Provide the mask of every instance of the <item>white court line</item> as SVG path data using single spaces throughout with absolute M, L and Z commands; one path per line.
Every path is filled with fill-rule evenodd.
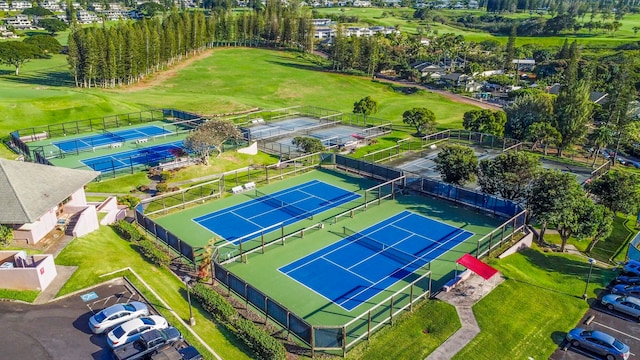
M 323 256 L 321 258 L 332 264 L 357 276 L 371 284 L 374 284 L 374 282 L 369 279 L 362 276 L 354 272 L 353 272 L 347 268 L 343 267 L 343 266 L 328 259 Z
M 322 182 L 318 180 L 313 180 L 308 183 L 302 184 L 300 185 L 305 185 L 298 188 L 291 188 L 284 190 L 271 194 L 266 194 L 272 196 L 274 195 L 279 196 L 283 194 L 288 194 L 293 192 L 297 192 L 298 190 L 309 186 L 313 183 Z M 230 211 L 252 207 L 257 200 L 256 199 L 252 199 L 242 203 L 238 204 L 235 206 L 232 206 Z M 210 217 L 197 217 L 201 220 L 208 220 Z M 215 212 L 208 214 L 212 218 L 219 215 L 213 215 Z M 261 213 L 255 216 L 263 215 Z M 236 206 L 238 205 L 243 205 L 241 206 Z

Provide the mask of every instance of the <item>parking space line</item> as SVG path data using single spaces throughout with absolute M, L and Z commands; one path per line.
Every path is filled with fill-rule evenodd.
M 597 309 L 601 312 L 617 318 L 630 322 L 632 322 L 629 318 L 619 314 L 615 313 L 612 312 L 605 308 L 603 309 Z
M 629 337 L 635 340 L 640 341 L 640 338 L 633 336 L 624 332 L 618 330 L 614 328 L 598 322 L 594 321 L 593 324 L 596 324 L 603 327 Z

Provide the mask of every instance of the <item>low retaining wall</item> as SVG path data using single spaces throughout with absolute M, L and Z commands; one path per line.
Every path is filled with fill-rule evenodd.
M 528 231 L 528 233 L 520 240 L 508 249 L 498 256 L 499 259 L 502 259 L 524 248 L 530 248 L 532 244 L 534 236 L 533 232 L 532 231 Z

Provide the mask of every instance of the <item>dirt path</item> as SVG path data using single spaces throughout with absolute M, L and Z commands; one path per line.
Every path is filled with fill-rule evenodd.
M 214 49 L 208 49 L 192 57 L 190 57 L 185 60 L 178 62 L 173 66 L 165 70 L 160 71 L 150 76 L 135 84 L 118 88 L 117 91 L 128 92 L 133 92 L 143 90 L 157 86 L 170 79 L 176 76 L 179 71 L 189 66 L 195 62 L 208 57 L 213 53 Z
M 415 83 L 406 81 L 400 81 L 382 77 L 376 77 L 375 81 L 376 80 L 380 82 L 390 83 L 403 86 L 413 86 L 421 88 L 430 91 L 430 92 L 439 94 L 455 102 L 472 105 L 479 107 L 483 109 L 498 110 L 503 110 L 500 106 L 468 97 L 446 91 Z

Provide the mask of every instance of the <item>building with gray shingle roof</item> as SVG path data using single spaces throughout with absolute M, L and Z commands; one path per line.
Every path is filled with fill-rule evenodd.
M 0 204 L 0 224 L 11 226 L 14 230 L 14 240 L 26 240 L 29 244 L 37 242 L 57 227 L 63 227 L 74 214 L 90 215 L 75 219 L 82 228 L 84 233 L 97 229 L 97 217 L 95 207 L 87 205 L 84 186 L 98 176 L 99 172 L 56 167 L 32 163 L 0 159 Z

